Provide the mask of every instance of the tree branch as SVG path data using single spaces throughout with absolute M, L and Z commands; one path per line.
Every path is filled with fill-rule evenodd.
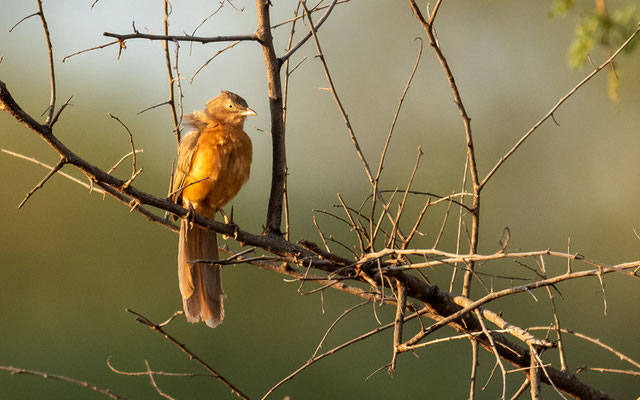
M 266 224 L 266 233 L 271 234 L 281 235 L 281 228 L 284 194 L 284 189 L 286 185 L 286 159 L 285 136 L 285 126 L 283 120 L 283 104 L 282 87 L 280 73 L 282 62 L 276 57 L 271 30 L 269 7 L 271 3 L 266 0 L 256 0 L 258 28 L 256 35 L 262 46 L 267 78 L 271 123 L 272 149 L 272 177 Z
M 136 39 L 145 39 L 155 41 L 178 41 L 206 43 L 243 41 L 259 41 L 260 39 L 256 33 L 251 34 L 231 35 L 224 36 L 204 37 L 185 35 L 159 35 L 136 32 L 128 34 L 120 34 L 109 32 L 104 32 L 102 36 L 109 37 L 118 39 L 121 43 L 127 40 Z
M 88 382 L 59 375 L 52 374 L 45 372 L 38 371 L 20 368 L 16 368 L 11 366 L 0 366 L 0 370 L 8 371 L 13 375 L 20 375 L 20 374 L 36 376 L 48 379 L 56 380 L 88 388 L 89 389 L 103 394 L 113 399 L 121 400 L 125 400 L 127 399 L 114 393 L 109 389 L 101 388 Z
M 230 389 L 233 394 L 242 399 L 246 400 L 250 399 L 245 395 L 235 386 L 206 362 L 190 350 L 182 343 L 165 331 L 163 326 L 167 324 L 156 324 L 144 316 L 130 309 L 126 309 L 126 311 L 135 315 L 136 315 L 136 321 L 150 328 L 150 329 L 159 333 L 166 339 L 176 346 L 184 353 L 188 355 L 190 359 L 199 364 L 212 376 L 217 379 Z M 152 376 L 151 371 L 148 376 Z M 170 318 L 167 322 L 171 322 Z
M 462 101 L 460 93 L 451 69 L 445 57 L 435 36 L 433 24 L 442 0 L 438 1 L 428 22 L 424 17 L 414 0 L 409 0 L 410 5 L 416 17 L 422 25 L 430 43 L 444 71 L 450 85 L 453 95 L 455 103 L 461 116 L 465 132 L 468 165 L 472 181 L 474 195 L 473 198 L 473 204 L 471 213 L 472 217 L 472 225 L 470 249 L 471 254 L 477 252 L 479 236 L 480 210 L 480 193 L 482 188 L 479 182 L 471 125 L 471 120 Z M 465 273 L 462 292 L 463 296 L 469 296 L 470 292 L 471 279 L 473 275 L 474 263 L 472 262 L 467 264 L 467 272 Z
M 640 31 L 640 23 L 637 28 L 613 54 L 603 63 L 597 67 L 556 103 L 538 122 L 533 125 L 495 165 L 481 182 L 480 187 L 484 187 L 497 171 L 506 161 L 524 142 L 528 138 L 535 132 L 540 125 L 553 116 L 554 112 L 569 98 L 574 94 L 585 84 L 595 76 L 599 72 L 613 62 L 616 57 L 627 47 Z

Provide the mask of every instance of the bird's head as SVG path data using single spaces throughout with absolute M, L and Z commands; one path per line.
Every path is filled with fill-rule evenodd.
M 222 91 L 220 95 L 208 101 L 206 105 L 206 110 L 208 117 L 224 124 L 236 125 L 242 127 L 243 123 L 247 116 L 257 115 L 255 111 L 248 107 L 247 102 L 241 97 L 229 91 Z

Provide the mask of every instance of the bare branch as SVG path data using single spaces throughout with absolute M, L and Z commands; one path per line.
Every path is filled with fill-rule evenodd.
M 504 163 L 523 143 L 527 139 L 536 131 L 539 126 L 552 116 L 557 109 L 568 99 L 574 94 L 585 84 L 590 80 L 599 72 L 613 62 L 620 52 L 626 48 L 640 31 L 640 24 L 637 28 L 623 43 L 606 61 L 596 68 L 566 94 L 536 123 L 530 128 L 528 132 L 523 135 L 516 143 L 496 164 L 481 182 L 479 187 L 484 187 L 497 171 Z
M 389 131 L 381 153 L 379 165 L 374 181 L 374 193 L 378 185 L 388 147 L 401 109 L 406 95 L 409 89 L 420 61 L 422 54 L 423 46 L 423 42 L 421 38 L 414 38 L 414 41 L 419 40 L 419 47 L 417 57 L 406 85 L 400 97 L 396 111 L 393 117 Z M 373 200 L 375 203 L 375 196 Z
M 506 397 L 506 371 L 501 359 L 501 357 L 498 351 L 492 335 L 493 334 L 489 333 L 484 323 L 483 318 L 480 312 L 476 309 L 474 310 L 478 320 L 483 332 L 488 339 L 491 347 L 495 355 L 497 364 L 500 368 L 502 373 L 502 399 L 504 400 Z
M 240 398 L 248 400 L 247 396 L 243 394 L 240 390 L 215 370 L 207 363 L 198 356 L 189 350 L 187 347 L 165 331 L 162 326 L 156 324 L 144 316 L 130 309 L 126 309 L 126 311 L 135 315 L 136 315 L 136 321 L 150 328 L 150 329 L 159 333 L 166 339 L 179 348 L 183 352 L 188 355 L 190 359 L 201 365 L 204 369 L 208 371 L 210 375 L 214 377 L 230 389 L 233 394 Z
M 585 367 L 579 367 L 577 371 L 577 373 L 581 373 L 583 371 L 589 371 L 604 372 L 622 374 L 634 376 L 640 376 L 640 371 L 627 370 L 613 369 L 607 368 Z
M 472 337 L 470 340 L 472 351 L 472 364 L 470 378 L 469 382 L 470 380 L 469 400 L 475 400 L 475 392 L 477 376 L 477 371 L 479 363 L 478 360 L 478 342 Z
M 540 385 L 540 373 L 538 363 L 536 358 L 536 354 L 535 349 L 531 345 L 530 350 L 531 367 L 529 371 L 529 377 L 531 397 L 532 400 L 541 400 Z
M 139 32 L 136 32 L 128 34 L 120 34 L 108 32 L 104 32 L 102 36 L 116 38 L 121 43 L 127 40 L 138 39 L 145 39 L 155 41 L 174 41 L 178 42 L 182 41 L 189 42 L 197 42 L 205 44 L 207 43 L 224 42 L 247 41 L 259 41 L 258 35 L 256 33 L 250 34 L 207 37 L 202 37 L 186 35 L 161 35 L 147 34 Z
M 53 53 L 51 40 L 47 21 L 42 6 L 42 0 L 37 0 L 38 6 L 38 14 L 40 17 L 44 32 L 48 53 L 50 84 L 50 102 L 48 110 L 48 116 L 44 124 L 52 124 L 55 109 L 56 95 L 56 84 Z
M 421 159 L 423 155 L 422 147 L 420 145 L 418 148 L 416 160 L 401 201 L 398 206 L 397 215 L 392 224 L 392 230 L 389 239 L 387 243 L 387 247 L 392 247 L 395 243 L 395 238 L 396 234 L 400 236 L 401 242 L 405 243 L 405 238 L 402 234 L 399 226 L 400 220 L 404 210 L 408 196 L 410 190 Z
M 181 138 L 180 131 L 180 121 L 177 114 L 175 96 L 174 83 L 174 79 L 169 48 L 169 40 L 165 40 L 161 42 L 163 47 L 165 58 L 165 62 L 168 76 L 169 90 L 169 99 L 167 100 L 171 113 L 172 120 L 177 146 L 179 143 Z M 169 8 L 170 5 L 168 0 L 164 0 L 163 15 L 163 27 L 165 36 L 169 36 L 169 16 L 171 12 Z M 175 41 L 176 45 L 176 72 L 177 70 L 177 56 L 179 49 L 178 41 Z
M 128 154 L 131 154 L 132 158 L 132 174 L 131 176 L 135 175 L 137 171 L 136 160 L 136 152 L 137 154 L 133 140 L 133 136 L 130 130 L 118 117 L 111 114 L 112 113 L 107 113 L 111 118 L 116 120 L 125 130 L 128 136 L 131 148 L 131 152 Z M 113 170 L 115 167 L 111 169 Z
M 218 51 L 201 66 L 200 66 L 192 76 L 189 81 L 189 83 L 193 83 L 194 80 L 196 76 L 200 72 L 207 66 L 218 56 L 224 52 L 234 47 L 238 44 L 243 42 L 239 40 L 232 43 Z
M 21 19 L 9 29 L 9 32 L 11 32 L 18 26 L 23 22 L 28 19 L 32 17 L 40 15 L 39 11 L 26 16 Z
M 566 274 L 520 286 L 489 293 L 489 294 L 467 305 L 459 311 L 452 314 L 447 317 L 440 320 L 417 334 L 411 339 L 400 346 L 401 351 L 408 351 L 424 337 L 443 326 L 461 317 L 467 313 L 476 309 L 481 306 L 498 298 L 523 292 L 533 289 L 552 285 L 566 280 L 575 279 L 583 277 L 594 276 L 599 273 L 621 272 L 625 269 L 633 268 L 637 265 L 640 265 L 640 262 L 626 264 L 620 264 L 616 266 L 600 268 L 593 270 L 584 271 Z
M 18 209 L 22 208 L 22 207 L 31 196 L 39 189 L 43 187 L 46 182 L 66 164 L 66 160 L 62 157 L 58 162 L 36 186 L 28 192 L 22 202 L 18 205 Z
M 560 332 L 572 335 L 597 345 L 597 346 L 601 347 L 610 352 L 620 359 L 625 361 L 629 363 L 638 369 L 640 369 L 640 362 L 636 361 L 632 359 L 628 356 L 616 350 L 612 347 L 606 344 L 602 343 L 599 339 L 593 338 L 581 333 L 566 329 L 560 329 Z M 531 331 L 540 330 L 548 330 L 548 327 L 531 327 L 527 329 Z
M 362 163 L 369 181 L 373 188 L 374 179 L 369 166 L 363 154 L 350 122 L 349 118 L 338 96 L 324 56 L 322 52 L 313 21 L 311 20 L 311 16 L 304 0 L 302 0 L 301 3 L 310 26 L 310 33 L 313 37 L 318 55 L 316 56 L 320 59 L 327 81 L 330 86 L 330 91 L 339 109 L 341 115 L 345 123 L 351 139 L 355 147 L 356 152 Z
M 271 3 L 266 0 L 256 0 L 258 31 L 256 35 L 259 39 L 262 47 L 267 78 L 271 123 L 272 149 L 272 177 L 266 224 L 266 233 L 281 236 L 281 229 L 284 195 L 284 188 L 286 187 L 287 171 L 285 140 L 285 127 L 283 117 L 283 98 L 280 71 L 283 62 L 276 57 L 271 28 L 269 8 Z
M 129 157 L 133 155 L 133 152 L 129 152 L 121 157 L 107 172 L 109 174 L 110 174 L 125 160 Z M 139 150 L 135 150 L 135 153 L 141 153 L 144 151 L 141 149 L 137 149 Z
M 166 376 L 185 377 L 205 377 L 212 378 L 211 374 L 204 374 L 200 373 L 196 374 L 192 373 L 175 373 L 160 371 L 151 371 L 131 372 L 123 371 L 116 368 L 112 365 L 111 360 L 111 355 L 106 361 L 108 368 L 115 373 L 120 375 L 131 376 L 148 376 L 150 373 L 156 375 Z
M 39 161 L 37 159 L 30 157 L 17 153 L 4 149 L 0 149 L 3 152 L 12 156 L 26 160 L 50 170 L 53 170 L 54 167 Z M 102 189 L 96 188 L 91 185 L 81 181 L 74 177 L 61 171 L 57 171 L 58 174 L 74 182 L 79 184 L 84 187 L 91 190 L 104 195 L 106 193 Z
M 63 63 L 68 59 L 77 55 L 87 52 L 95 50 L 102 49 L 120 42 L 119 40 L 117 40 L 101 45 L 86 49 L 75 52 L 64 57 L 61 61 Z
M 155 380 L 154 375 L 147 360 L 145 360 L 145 364 L 147 371 L 148 376 L 151 383 L 153 387 L 154 387 L 158 394 L 167 399 L 171 400 L 175 400 L 174 398 L 167 394 L 162 391 L 158 386 Z
M 0 370 L 8 371 L 13 375 L 21 375 L 19 374 L 29 375 L 70 383 L 76 385 L 85 387 L 89 389 L 103 394 L 113 399 L 121 400 L 125 400 L 127 399 L 114 393 L 109 389 L 101 388 L 95 385 L 85 381 L 81 381 L 76 379 L 44 372 L 7 366 L 0 366 Z
M 338 323 L 343 318 L 351 312 L 360 307 L 371 302 L 368 300 L 357 304 L 343 311 L 341 315 L 331 324 L 323 336 L 315 350 L 311 358 L 315 358 L 329 334 Z
M 430 43 L 445 73 L 452 91 L 454 100 L 461 116 L 465 132 L 468 165 L 473 187 L 472 223 L 470 250 L 471 254 L 477 252 L 479 233 L 480 194 L 482 187 L 479 182 L 471 125 L 471 120 L 462 101 L 460 93 L 451 69 L 437 41 L 433 28 L 433 23 L 441 3 L 439 0 L 436 5 L 433 13 L 428 22 L 423 16 L 418 6 L 416 5 L 415 0 L 409 0 L 410 5 L 416 17 L 422 25 Z M 472 262 L 467 265 L 468 269 L 464 277 L 462 295 L 468 297 L 470 292 L 471 279 L 473 275 L 474 264 Z
M 405 307 L 406 309 L 407 295 L 404 285 L 400 281 L 396 281 L 396 286 L 398 302 L 396 309 L 396 314 L 394 322 L 393 354 L 389 369 L 389 373 L 393 373 L 395 371 L 398 354 L 398 347 L 402 342 L 402 334 L 403 330 Z
M 310 31 L 297 43 L 292 47 L 283 55 L 279 58 L 279 62 L 282 63 L 292 56 L 306 41 L 314 35 L 321 26 L 326 20 L 329 16 L 334 7 L 338 2 L 338 0 L 332 0 L 331 4 L 329 5 L 327 10 L 314 26 L 312 22 L 311 22 Z M 311 13 L 307 9 L 304 14 L 307 15 L 307 20 L 312 21 L 309 17 Z M 305 8 L 306 9 L 306 5 L 303 0 L 302 2 Z

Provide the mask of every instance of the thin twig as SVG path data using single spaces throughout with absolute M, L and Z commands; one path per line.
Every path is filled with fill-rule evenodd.
M 510 400 L 515 400 L 526 391 L 530 384 L 530 382 L 528 378 L 525 378 L 523 382 L 519 389 L 514 394 L 511 398 Z
M 54 115 L 56 98 L 56 84 L 54 64 L 54 58 L 50 34 L 47 21 L 42 6 L 42 0 L 37 0 L 38 4 L 38 14 L 40 17 L 44 32 L 47 47 L 49 64 L 50 86 L 50 102 L 48 110 L 48 116 L 44 124 L 51 124 Z
M 233 393 L 240 398 L 248 400 L 247 396 L 243 394 L 240 390 L 215 370 L 207 363 L 194 353 L 190 351 L 187 347 L 165 331 L 160 325 L 156 324 L 144 316 L 130 309 L 126 309 L 126 311 L 135 315 L 136 315 L 136 321 L 150 328 L 150 329 L 159 333 L 166 339 L 179 348 L 183 352 L 189 356 L 189 358 L 199 364 L 214 377 L 230 389 L 232 393 Z
M 55 167 L 53 167 L 34 158 L 30 157 L 4 149 L 0 149 L 0 151 L 10 155 L 33 163 L 48 169 L 51 170 Z M 84 187 L 91 190 L 104 195 L 105 193 L 102 189 L 96 188 L 87 183 L 83 182 L 76 178 L 72 176 L 61 171 L 57 171 L 58 174 L 74 182 L 79 184 Z
M 479 234 L 480 212 L 480 194 L 482 187 L 479 182 L 471 125 L 471 120 L 462 101 L 461 95 L 457 85 L 452 71 L 438 43 L 434 30 L 434 24 L 436 15 L 442 0 L 438 1 L 431 16 L 428 21 L 424 18 L 418 6 L 416 5 L 415 0 L 409 0 L 410 5 L 416 17 L 422 25 L 433 49 L 444 71 L 452 91 L 454 101 L 457 107 L 463 123 L 465 134 L 468 165 L 473 187 L 473 190 L 472 223 L 470 249 L 470 253 L 477 252 Z M 474 262 L 467 263 L 467 271 L 464 276 L 462 295 L 469 298 L 471 283 L 471 279 L 473 275 Z
M 628 356 L 622 353 L 608 345 L 603 343 L 597 338 L 593 338 L 581 333 L 566 329 L 560 329 L 560 332 L 572 335 L 595 344 L 600 347 L 610 352 L 620 359 L 625 361 L 637 368 L 640 369 L 640 362 L 636 361 L 632 359 Z M 540 330 L 548 330 L 548 327 L 531 327 L 527 329 L 531 331 Z
M 290 58 L 287 58 L 284 64 L 284 77 L 282 89 L 282 123 L 284 127 L 286 127 L 287 117 L 287 111 L 289 96 L 289 80 L 292 73 L 290 70 Z M 288 188 L 288 168 L 285 164 L 285 173 L 283 185 L 283 202 L 285 225 L 285 239 L 290 241 L 291 234 L 289 201 Z M 296 24 L 296 20 L 300 7 L 300 3 L 299 1 L 294 11 L 294 19 L 291 28 L 287 44 L 286 51 L 291 49 L 292 44 L 295 33 Z M 282 60 L 280 60 L 280 65 L 282 65 Z M 305 60 L 303 59 L 298 65 Z
M 464 211 L 461 206 L 458 212 L 458 219 L 456 235 L 456 253 L 461 252 L 461 238 L 462 236 Z M 467 180 L 469 164 L 468 156 L 465 160 L 464 170 L 462 178 L 462 185 L 461 192 L 466 192 Z M 455 268 L 452 270 L 452 274 L 449 287 L 449 291 L 453 293 L 458 267 L 458 263 L 454 263 Z M 465 199 L 463 196 L 460 201 L 464 203 Z
M 279 58 L 280 63 L 282 63 L 292 56 L 313 34 L 315 37 L 315 33 L 327 19 L 332 11 L 334 7 L 338 2 L 338 0 L 333 0 L 331 4 L 329 5 L 327 10 L 314 26 L 310 18 L 310 13 L 307 9 L 304 0 L 300 1 L 305 9 L 305 15 L 310 22 L 310 31 L 297 43 L 288 49 L 286 53 Z
M 484 323 L 484 319 L 478 309 L 474 310 L 479 323 L 482 328 L 483 333 L 485 334 L 488 339 L 492 349 L 496 358 L 496 362 L 500 368 L 502 373 L 502 395 L 501 399 L 506 400 L 506 388 L 507 384 L 506 379 L 506 371 L 495 343 L 492 334 L 488 332 L 488 331 Z
M 23 22 L 28 19 L 32 17 L 40 15 L 39 14 L 39 12 L 35 12 L 26 16 L 21 19 L 15 24 L 10 28 L 8 32 L 10 32 L 10 33 L 18 26 Z
M 242 42 L 241 39 L 230 44 L 219 50 L 210 58 L 202 65 L 200 66 L 192 76 L 189 81 L 190 84 L 192 84 L 196 76 L 200 72 L 207 66 L 217 57 L 224 52 L 234 47 L 238 44 Z
M 174 129 L 174 134 L 176 138 L 176 143 L 179 144 L 181 138 L 179 126 L 180 122 L 178 118 L 175 101 L 174 78 L 173 76 L 171 60 L 169 49 L 169 40 L 167 39 L 161 42 L 164 51 L 166 68 L 167 69 L 169 88 L 169 98 L 167 101 L 171 112 L 171 116 Z M 163 23 L 164 35 L 168 37 L 169 35 L 169 16 L 171 12 L 169 9 L 170 5 L 168 0 L 163 0 Z M 176 47 L 176 52 L 179 50 Z
M 485 177 L 480 184 L 481 188 L 485 186 L 487 182 L 491 179 L 496 172 L 504 163 L 520 146 L 528 138 L 536 131 L 539 126 L 552 116 L 557 109 L 569 98 L 598 73 L 608 65 L 613 62 L 623 49 L 624 50 L 640 31 L 640 25 L 606 61 L 596 68 L 566 94 L 537 122 L 530 128 L 528 132 L 523 135 L 516 143 L 496 164 Z
M 163 376 L 184 377 L 203 377 L 212 378 L 211 374 L 193 373 L 175 373 L 160 371 L 152 371 L 129 372 L 120 370 L 113 366 L 111 362 L 111 355 L 106 362 L 109 369 L 116 373 L 120 375 L 131 376 L 147 376 L 150 374 Z
M 568 370 L 567 366 L 566 357 L 564 349 L 564 342 L 562 336 L 561 328 L 557 310 L 555 300 L 552 292 L 549 286 L 547 286 L 546 289 L 548 295 L 551 302 L 554 320 L 554 327 L 558 341 L 558 354 L 559 354 L 561 370 L 566 371 Z M 540 256 L 540 265 L 542 274 L 545 279 L 547 278 L 546 269 L 543 256 Z
M 433 204 L 431 201 L 431 197 L 427 197 L 422 209 L 420 212 L 412 229 L 404 240 L 402 244 L 401 249 L 406 249 L 409 245 L 415 234 L 424 235 L 418 231 L 423 218 L 426 213 L 427 209 Z
M 107 173 L 111 174 L 116 168 L 130 156 L 134 153 L 130 152 L 121 157 L 107 172 Z M 139 149 L 134 151 L 137 153 L 142 153 L 143 151 L 143 149 Z
M 390 128 L 381 153 L 378 167 L 373 184 L 373 193 L 377 192 L 379 182 L 383 167 L 384 162 L 393 132 L 395 127 L 406 95 L 409 89 L 420 61 L 422 54 L 423 46 L 423 42 L 421 38 L 414 38 L 414 42 L 419 39 L 419 44 L 418 53 L 408 80 L 401 95 L 394 115 L 391 124 Z M 377 196 L 373 196 L 372 201 L 372 216 L 375 211 Z M 421 149 L 418 153 L 422 153 Z
M 467 313 L 474 310 L 483 305 L 496 299 L 533 289 L 552 285 L 567 280 L 571 280 L 583 277 L 593 276 L 598 273 L 604 273 L 619 272 L 624 268 L 631 268 L 636 265 L 626 265 L 622 268 L 618 266 L 593 270 L 577 272 L 570 274 L 565 274 L 552 278 L 535 282 L 528 284 L 490 293 L 478 300 L 472 302 L 460 310 L 436 322 L 426 329 L 420 332 L 400 346 L 401 351 L 407 351 L 412 349 L 412 346 L 419 342 L 424 337 L 445 325 L 461 317 Z
M 327 252 L 330 252 L 330 248 L 329 248 L 325 239 L 325 235 L 324 234 L 318 225 L 316 216 L 314 215 L 312 218 L 314 225 L 319 233 L 320 237 Z
M 445 227 L 448 220 L 448 217 L 451 209 L 452 203 L 451 199 L 448 203 L 447 208 L 444 214 L 442 223 L 440 228 L 433 245 L 432 244 L 432 248 L 437 248 L 444 233 Z M 449 292 L 453 290 L 450 284 Z M 454 267 L 454 274 L 456 269 Z
M 218 7 L 213 13 L 208 16 L 197 26 L 196 27 L 191 34 L 191 36 L 194 36 L 198 29 L 202 26 L 211 18 L 217 14 L 223 7 L 225 3 L 224 0 L 222 1 L 220 1 L 220 5 Z
M 364 334 L 350 340 L 328 351 L 310 359 L 303 365 L 287 376 L 280 381 L 266 392 L 262 399 L 263 400 L 269 396 L 278 388 L 283 384 L 296 376 L 304 370 L 316 362 L 337 352 L 353 344 L 365 339 L 394 326 L 394 322 L 380 326 Z M 418 316 L 418 311 L 405 318 L 405 322 Z M 427 312 L 423 310 L 422 312 Z
M 396 234 L 400 236 L 401 242 L 405 242 L 405 238 L 400 229 L 399 225 L 401 216 L 402 216 L 411 187 L 420 163 L 420 161 L 423 155 L 422 147 L 418 146 L 417 152 L 417 156 L 405 190 L 403 194 L 403 198 L 398 206 L 397 217 L 393 220 L 391 234 L 390 232 L 390 237 L 387 243 L 387 247 L 392 247 L 395 242 L 395 238 Z
M 111 114 L 112 113 L 107 113 L 111 118 L 116 120 L 125 130 L 128 136 L 131 148 L 131 152 L 129 153 L 132 157 L 132 176 L 136 174 L 137 170 L 136 160 L 136 156 L 137 152 L 134 145 L 132 132 L 130 130 L 118 117 Z M 115 167 L 111 169 L 112 171 Z M 124 158 L 127 156 L 123 157 Z
M 147 370 L 147 374 L 149 378 L 150 382 L 159 395 L 167 399 L 171 400 L 175 400 L 174 398 L 167 394 L 162 391 L 158 386 L 155 380 L 154 375 L 147 360 L 145 360 L 145 365 Z
M 478 343 L 476 339 L 472 337 L 470 340 L 472 351 L 472 365 L 470 379 L 469 400 L 475 400 L 475 391 L 477 376 L 477 371 L 479 363 L 478 358 Z
M 157 35 L 138 32 L 127 34 L 120 34 L 109 32 L 104 32 L 102 36 L 116 38 L 121 44 L 127 40 L 138 39 L 145 39 L 155 41 L 178 41 L 206 43 L 245 41 L 259 41 L 260 39 L 256 33 L 248 34 L 222 36 L 204 37 L 185 35 Z
M 64 166 L 68 161 L 62 157 L 55 166 L 51 168 L 47 174 L 36 186 L 27 193 L 25 197 L 18 206 L 18 209 L 21 209 L 28 199 L 38 190 L 43 187 L 46 182 Z
M 350 210 L 347 208 L 342 196 L 338 192 L 337 196 L 340 203 L 347 216 L 350 225 L 352 230 L 355 231 L 359 244 L 361 253 L 364 253 L 365 249 L 363 234 L 366 238 L 366 231 L 360 229 L 357 225 L 353 218 L 352 218 Z
M 394 323 L 393 349 L 393 353 L 389 369 L 389 373 L 391 374 L 395 372 L 398 354 L 398 347 L 402 342 L 402 336 L 404 321 L 404 317 L 407 299 L 406 289 L 402 283 L 402 282 L 396 280 L 396 288 L 398 301 L 396 309 L 396 313 Z
M 101 388 L 91 383 L 59 375 L 50 374 L 50 373 L 7 366 L 0 366 L 0 370 L 8 371 L 13 375 L 20 375 L 20 374 L 36 376 L 48 379 L 56 380 L 88 388 L 89 389 L 103 394 L 113 399 L 121 400 L 125 400 L 127 399 L 114 393 L 109 389 Z
M 68 55 L 64 57 L 61 61 L 63 63 L 68 59 L 77 55 L 87 52 L 95 50 L 102 49 L 120 42 L 119 40 L 114 40 L 116 41 L 110 42 L 105 44 L 82 50 L 76 52 Z
M 323 53 L 317 36 L 316 29 L 311 18 L 311 16 L 304 0 L 301 1 L 306 17 L 309 22 L 310 33 L 313 37 L 317 52 L 317 56 L 320 60 L 328 83 L 330 87 L 330 91 L 337 105 L 341 115 L 345 123 L 351 139 L 355 147 L 356 152 L 362 163 L 369 181 L 373 187 L 374 179 L 369 166 L 364 156 L 350 122 L 350 120 L 341 102 L 332 79 Z M 329 9 L 324 15 L 328 15 Z M 334 0 L 333 3 L 334 3 L 338 0 Z
M 578 368 L 576 373 L 580 373 L 583 371 L 591 371 L 613 373 L 629 375 L 634 376 L 640 376 L 640 371 L 626 370 L 603 368 L 589 367 L 583 366 L 585 367 L 580 367 Z
M 343 318 L 348 314 L 358 308 L 371 302 L 368 300 L 357 304 L 343 311 L 341 315 L 332 323 L 326 331 L 315 350 L 311 358 L 312 359 L 316 357 L 322 346 L 329 334 L 342 318 Z

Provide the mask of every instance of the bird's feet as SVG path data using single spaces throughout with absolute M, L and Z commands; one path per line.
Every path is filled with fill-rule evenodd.
M 186 207 L 188 211 L 185 217 L 184 217 L 188 225 L 189 230 L 193 228 L 196 213 L 194 208 L 192 204 L 191 203 L 187 203 Z
M 222 209 L 219 210 L 223 217 L 224 221 L 225 224 L 230 225 L 231 225 L 234 230 L 233 238 L 237 240 L 239 231 L 240 231 L 239 227 L 233 222 L 233 206 L 231 209 L 230 219 Z M 223 234 L 222 236 L 225 240 L 229 238 L 229 236 Z

